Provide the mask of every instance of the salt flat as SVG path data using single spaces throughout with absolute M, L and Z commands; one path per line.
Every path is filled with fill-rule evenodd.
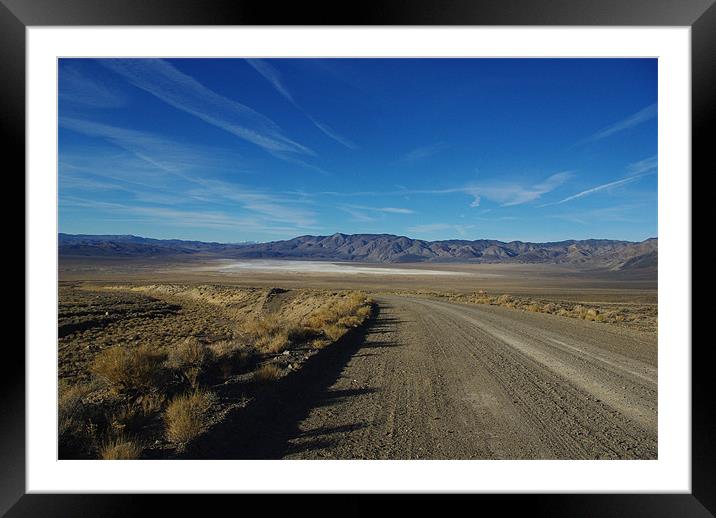
M 499 274 L 427 269 L 392 267 L 380 267 L 365 265 L 358 265 L 350 263 L 341 263 L 318 261 L 254 260 L 256 261 L 233 261 L 227 264 L 220 264 L 208 268 L 222 272 L 242 272 L 247 270 L 263 272 L 319 273 L 356 275 L 356 274 L 379 275 L 418 275 L 441 276 L 499 276 Z

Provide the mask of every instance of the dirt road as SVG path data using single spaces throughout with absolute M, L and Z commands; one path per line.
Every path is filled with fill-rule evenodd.
M 481 305 L 466 306 L 418 298 L 386 297 L 378 299 L 379 311 L 360 348 L 352 354 L 334 382 L 321 391 L 286 438 L 285 458 L 453 459 L 612 458 L 652 459 L 657 457 L 657 392 L 656 337 L 596 323 Z
M 190 458 L 391 459 L 652 459 L 657 457 L 657 354 L 655 335 L 582 320 L 483 305 L 462 305 L 422 298 L 387 296 L 377 298 L 377 311 L 367 329 L 321 351 L 296 372 L 264 388 L 252 404 L 232 414 L 185 455 Z

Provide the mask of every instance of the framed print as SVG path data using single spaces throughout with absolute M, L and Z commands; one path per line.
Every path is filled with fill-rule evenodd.
M 714 509 L 708 352 L 691 346 L 691 169 L 708 165 L 706 129 L 712 121 L 715 8 L 707 2 L 630 3 L 628 8 L 584 1 L 560 7 L 540 2 L 457 2 L 449 5 L 385 3 L 348 18 L 337 11 L 305 8 L 277 12 L 253 2 L 122 5 L 3 0 L 4 127 L 9 150 L 26 166 L 26 348 L 4 382 L 2 511 L 10 516 L 63 515 L 81 509 L 108 515 L 120 506 L 142 505 L 137 493 L 513 493 L 539 514 L 709 516 Z

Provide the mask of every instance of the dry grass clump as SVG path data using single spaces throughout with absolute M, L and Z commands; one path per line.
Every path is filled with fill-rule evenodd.
M 141 407 L 129 404 L 125 404 L 116 412 L 110 417 L 110 425 L 113 430 L 122 433 L 127 431 L 132 432 L 137 432 L 146 424 L 148 416 Z
M 94 392 L 100 388 L 96 383 L 71 383 L 66 380 L 60 380 L 58 395 L 58 445 L 61 452 L 69 452 L 77 458 L 86 458 L 95 455 L 98 447 L 99 428 L 105 417 L 103 411 L 90 401 Z
M 207 427 L 209 413 L 215 401 L 215 397 L 213 393 L 203 390 L 195 390 L 195 391 L 177 396 L 168 405 L 164 415 L 167 439 L 176 443 L 183 443 L 192 440 L 203 432 Z
M 97 383 L 79 383 L 71 384 L 66 380 L 61 380 L 59 386 L 58 411 L 58 441 L 61 454 L 76 458 L 125 459 L 138 458 L 142 449 L 137 442 L 126 439 L 127 434 L 140 435 L 149 422 L 158 414 L 164 402 L 164 396 L 160 393 L 150 393 L 118 396 Z M 109 438 L 103 441 L 102 437 Z
M 557 306 L 553 303 L 547 303 L 542 306 L 541 311 L 545 313 L 552 314 L 557 312 Z
M 189 337 L 182 341 L 170 350 L 167 360 L 165 364 L 170 369 L 181 372 L 182 374 L 193 388 L 198 387 L 198 378 L 210 363 L 213 359 L 212 350 L 193 337 Z
M 162 363 L 166 357 L 164 353 L 148 345 L 141 345 L 137 347 L 125 347 L 117 346 L 106 349 L 99 353 L 90 367 L 92 373 L 109 384 L 111 388 L 117 392 L 128 391 L 147 391 L 157 385 L 162 373 Z
M 512 296 L 508 294 L 503 294 L 498 297 L 495 301 L 496 304 L 501 305 L 505 305 L 511 303 L 513 300 Z
M 330 341 L 325 339 L 326 338 L 319 338 L 312 340 L 309 342 L 309 346 L 313 349 L 319 350 L 330 344 Z
M 154 416 L 160 412 L 165 403 L 166 397 L 160 393 L 152 393 L 141 396 L 130 403 L 124 404 L 113 414 L 108 419 L 109 424 L 114 431 L 121 434 L 126 432 L 139 433 L 151 421 Z
M 236 341 L 232 340 L 222 340 L 209 345 L 214 361 L 224 379 L 228 378 L 238 369 L 244 366 L 249 359 L 250 353 Z
M 348 327 L 340 323 L 328 323 L 323 328 L 323 332 L 330 340 L 335 341 L 339 339 L 348 331 Z
M 239 331 L 243 336 L 247 337 L 256 348 L 265 352 L 272 353 L 278 353 L 283 351 L 290 345 L 291 341 L 301 337 L 304 333 L 303 329 L 286 321 L 275 314 L 268 314 L 255 319 L 245 320 L 239 327 Z
M 89 393 L 92 389 L 89 385 L 79 384 L 70 384 L 66 382 L 62 382 L 59 386 L 58 403 L 58 421 L 59 435 L 79 434 L 83 429 L 86 410 L 83 400 Z
M 284 351 L 294 344 L 303 343 L 314 349 L 320 349 L 332 341 L 336 341 L 346 333 L 348 329 L 361 325 L 370 315 L 372 310 L 371 301 L 362 292 L 338 292 L 323 301 L 323 306 L 311 313 L 299 323 L 273 313 L 246 320 L 239 325 L 238 332 L 243 339 L 261 352 L 276 354 Z
M 160 411 L 165 404 L 166 398 L 164 394 L 158 393 L 151 393 L 140 396 L 135 402 L 135 404 L 139 405 L 144 413 L 148 415 L 156 413 Z
M 346 333 L 348 329 L 356 327 L 362 324 L 370 315 L 372 302 L 362 292 L 352 292 L 327 306 L 324 307 L 310 315 L 305 321 L 307 328 L 323 334 L 331 340 L 336 341 Z
M 261 383 L 265 383 L 273 381 L 281 377 L 282 370 L 274 364 L 264 364 L 254 371 L 253 376 L 254 381 Z
M 245 354 L 239 342 L 232 340 L 221 340 L 208 345 L 208 347 L 215 359 L 231 358 L 235 356 L 239 356 Z
M 583 320 L 596 321 L 600 315 L 599 309 L 593 308 L 588 308 L 579 304 L 572 307 L 570 312 L 572 317 L 583 319 Z
M 139 458 L 142 452 L 141 446 L 135 442 L 120 436 L 116 438 L 111 439 L 104 443 L 100 449 L 100 458 L 104 460 L 134 460 Z

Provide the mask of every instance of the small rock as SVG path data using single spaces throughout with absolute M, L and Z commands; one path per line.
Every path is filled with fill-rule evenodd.
M 282 353 L 284 355 L 289 355 L 290 353 L 291 352 L 287 350 Z

